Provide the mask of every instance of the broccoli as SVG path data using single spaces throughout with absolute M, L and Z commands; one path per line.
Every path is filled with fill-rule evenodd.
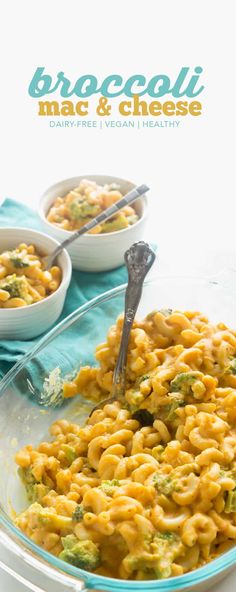
M 231 360 L 229 365 L 227 369 L 228 372 L 234 375 L 236 375 L 236 358 L 232 358 L 232 360 Z
M 84 569 L 90 571 L 95 569 L 99 566 L 100 562 L 100 554 L 97 545 L 90 540 L 86 540 L 80 541 L 76 536 L 72 534 L 62 538 L 63 551 L 60 553 L 59 558 L 79 568 Z
M 103 224 L 102 225 L 102 233 L 108 233 L 116 231 L 121 230 L 128 227 L 129 225 L 127 218 L 123 213 L 112 218 Z
M 230 491 L 228 492 L 225 504 L 225 513 L 227 513 L 236 512 L 236 489 L 232 491 Z
M 181 373 L 179 374 L 171 381 L 170 386 L 170 392 L 179 392 L 183 394 L 184 395 L 189 395 L 191 392 L 191 388 L 193 384 L 197 379 L 195 375 L 190 372 L 185 372 L 187 373 Z
M 179 536 L 174 533 L 170 532 L 163 533 L 159 533 L 155 535 L 152 543 L 152 547 L 153 553 L 159 557 L 156 570 L 155 571 L 155 575 L 161 579 L 166 578 L 171 576 L 171 570 L 172 564 L 174 560 L 181 552 L 183 548 L 181 541 Z
M 170 577 L 171 573 L 171 561 L 165 557 L 164 548 L 162 554 L 156 553 L 154 554 L 150 553 L 146 553 L 134 555 L 130 554 L 125 558 L 124 563 L 126 568 L 130 574 L 135 572 L 142 573 L 142 579 L 162 579 Z
M 177 540 L 177 537 L 175 533 L 170 531 L 165 531 L 167 532 L 159 533 L 158 534 L 158 538 L 173 542 Z
M 162 445 L 156 445 L 152 450 L 152 455 L 156 460 L 160 461 L 162 459 L 162 455 L 165 449 L 166 448 Z
M 14 267 L 18 269 L 22 269 L 28 267 L 29 267 L 29 263 L 23 256 L 22 258 L 22 254 L 16 251 L 12 251 L 10 254 L 10 260 Z
M 76 453 L 75 449 L 71 446 L 67 444 L 64 444 L 62 448 L 66 456 L 66 457 L 70 464 L 71 466 L 72 462 L 76 459 Z
M 165 421 L 170 422 L 174 421 L 176 419 L 176 415 L 175 411 L 180 407 L 181 407 L 185 406 L 186 402 L 181 399 L 176 399 L 170 404 L 165 406 L 165 410 L 167 413 L 166 418 L 165 416 Z
M 154 421 L 154 416 L 146 409 L 139 409 L 132 414 L 132 418 L 136 420 L 143 426 L 152 426 Z
M 32 503 L 37 501 L 41 501 L 42 497 L 49 492 L 49 487 L 40 482 L 36 481 L 33 475 L 30 467 L 26 468 L 20 468 L 18 469 L 18 473 L 23 483 L 26 490 L 27 496 L 30 502 Z
M 163 494 L 167 496 L 172 494 L 171 493 L 175 490 L 175 483 L 169 475 L 165 475 L 156 473 L 153 478 L 153 484 L 156 489 L 157 489 L 158 493 Z
M 139 384 L 146 380 L 148 380 L 150 377 L 150 375 L 145 375 L 141 376 L 139 380 Z
M 95 204 L 90 204 L 85 200 L 83 201 L 74 201 L 69 205 L 70 216 L 72 220 L 78 220 L 89 217 L 94 217 L 99 214 L 101 210 L 100 206 Z
M 150 542 L 148 547 L 143 551 L 135 555 L 129 554 L 124 561 L 130 573 L 135 571 L 142 572 L 143 577 L 163 579 L 171 576 L 172 564 L 176 556 L 182 552 L 183 546 L 179 537 L 170 533 L 157 533 Z
M 114 491 L 114 487 L 119 486 L 120 486 L 120 481 L 116 479 L 112 479 L 114 480 L 107 480 L 103 481 L 101 485 L 99 487 L 106 495 L 110 496 L 112 495 Z
M 84 509 L 81 504 L 78 504 L 76 507 L 76 508 L 72 515 L 72 520 L 75 521 L 79 522 L 83 520 L 84 513 L 85 513 Z
M 16 274 L 12 274 L 1 280 L 0 281 L 0 289 L 7 290 L 5 291 L 9 292 L 11 298 L 13 298 L 18 297 L 24 299 L 27 304 L 31 304 L 32 300 L 32 298 L 28 292 L 28 287 L 26 279 L 24 276 L 21 276 L 17 277 Z

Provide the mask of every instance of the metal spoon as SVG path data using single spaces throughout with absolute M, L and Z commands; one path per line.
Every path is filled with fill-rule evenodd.
M 79 230 L 71 234 L 71 236 L 60 244 L 52 253 L 44 258 L 45 269 L 49 269 L 51 267 L 56 257 L 60 254 L 63 249 L 67 247 L 73 242 L 81 236 L 105 220 L 109 219 L 121 209 L 125 206 L 132 203 L 136 200 L 142 195 L 146 193 L 150 189 L 145 185 L 140 185 L 132 190 L 118 201 L 98 215 L 98 216 L 92 219 L 86 224 L 82 226 Z
M 126 371 L 127 355 L 130 333 L 139 303 L 141 298 L 144 279 L 154 262 L 156 256 L 153 250 L 147 243 L 141 241 L 133 244 L 126 252 L 124 258 L 128 273 L 128 283 L 125 296 L 125 308 L 123 328 L 119 352 L 113 375 L 113 380 L 112 397 L 101 402 L 91 411 L 90 415 L 96 410 L 101 408 L 108 403 L 116 400 L 120 401 L 124 400 L 126 380 Z

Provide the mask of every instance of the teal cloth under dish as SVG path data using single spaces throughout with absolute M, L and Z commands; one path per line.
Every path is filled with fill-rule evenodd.
M 123 266 L 119 268 L 108 272 L 90 273 L 77 271 L 73 271 L 71 284 L 68 290 L 65 304 L 61 315 L 57 323 L 63 319 L 80 306 L 94 297 L 127 281 L 127 269 Z M 0 208 L 0 232 L 2 227 L 26 227 L 45 232 L 45 230 L 36 212 L 35 212 L 28 207 L 14 200 L 6 199 Z M 12 341 L 4 339 L 0 341 L 0 377 L 1 379 L 14 363 L 15 363 L 27 352 L 33 347 L 42 336 L 33 340 L 27 341 Z M 66 350 L 63 343 L 63 336 L 61 336 L 58 353 L 64 356 L 62 352 Z

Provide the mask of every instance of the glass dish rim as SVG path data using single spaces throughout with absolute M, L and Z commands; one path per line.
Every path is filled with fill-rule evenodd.
M 143 589 L 145 581 L 145 589 L 167 590 L 171 589 L 176 590 L 180 588 L 184 589 L 191 584 L 196 584 L 209 579 L 232 567 L 234 563 L 236 555 L 236 546 L 205 565 L 192 571 L 182 575 L 161 580 L 125 580 L 112 578 L 95 574 L 70 565 L 49 553 L 36 544 L 13 524 L 4 511 L 0 507 L 0 524 L 5 527 L 10 538 L 16 537 L 15 541 L 18 545 L 17 539 L 26 545 L 26 559 L 27 563 L 31 563 L 30 559 L 32 550 L 36 555 L 36 558 L 41 558 L 48 563 L 51 568 L 56 569 L 59 580 L 61 571 L 63 575 L 72 576 L 85 583 L 89 583 L 89 587 L 94 586 L 101 590 L 119 589 L 123 586 L 132 590 Z M 11 382 L 28 362 L 49 343 L 63 331 L 68 328 L 82 316 L 98 305 L 103 303 L 124 292 L 127 284 L 123 284 L 97 296 L 80 306 L 40 339 L 30 351 L 23 355 L 20 359 L 3 378 L 0 382 L 0 398 L 3 396 L 5 391 Z M 219 279 L 215 277 L 193 276 L 162 276 L 153 277 L 145 282 L 145 286 L 153 286 L 157 285 L 158 280 L 194 282 L 198 284 L 204 283 L 208 284 L 221 285 Z M 222 288 L 227 291 L 227 288 L 222 285 Z

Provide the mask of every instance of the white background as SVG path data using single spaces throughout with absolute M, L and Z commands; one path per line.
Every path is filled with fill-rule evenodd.
M 1 144 L 0 201 L 9 196 L 36 208 L 40 195 L 47 186 L 62 178 L 79 174 L 97 173 L 112 174 L 149 184 L 152 190 L 151 207 L 147 236 L 157 242 L 161 256 L 162 269 L 168 273 L 180 268 L 189 274 L 194 267 L 204 271 L 214 271 L 223 265 L 236 266 L 235 243 L 235 191 L 234 116 L 235 74 L 233 38 L 235 33 L 234 1 L 200 0 L 196 2 L 189 0 L 175 1 L 143 0 L 93 0 L 40 0 L 8 0 L 1 9 Z M 85 73 L 96 75 L 100 80 L 112 73 L 119 73 L 125 78 L 135 73 L 142 73 L 148 78 L 158 73 L 166 73 L 174 80 L 182 66 L 200 66 L 204 68 L 202 79 L 206 89 L 199 97 L 203 104 L 203 116 L 182 118 L 179 129 L 156 128 L 140 130 L 124 129 L 90 130 L 50 129 L 46 118 L 37 117 L 37 101 L 28 97 L 27 88 L 37 66 L 45 66 L 48 73 L 54 75 L 61 70 L 73 81 Z M 5 592 L 22 590 L 0 575 L 0 590 Z

